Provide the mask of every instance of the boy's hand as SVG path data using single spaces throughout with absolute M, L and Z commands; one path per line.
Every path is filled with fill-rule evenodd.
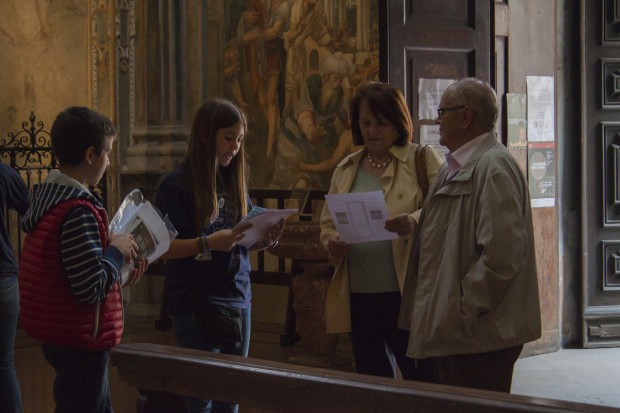
M 123 287 L 138 284 L 142 277 L 148 267 L 148 259 L 140 259 L 136 261 L 135 266 L 126 282 L 123 285 Z
M 116 247 L 123 255 L 126 262 L 130 262 L 137 258 L 137 253 L 138 249 L 137 245 L 134 240 L 132 235 L 126 234 L 111 234 L 110 239 L 109 245 Z

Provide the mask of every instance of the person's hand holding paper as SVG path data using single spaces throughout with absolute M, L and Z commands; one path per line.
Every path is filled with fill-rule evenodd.
M 219 251 L 229 251 L 237 244 L 243 245 L 242 241 L 246 236 L 245 232 L 250 230 L 253 226 L 252 223 L 242 221 L 232 229 L 222 230 L 215 232 L 210 235 L 210 248 Z
M 121 271 L 121 286 L 136 284 L 142 276 L 149 262 L 153 262 L 169 249 L 170 243 L 176 236 L 177 232 L 167 218 L 162 218 L 159 213 L 148 201 L 144 199 L 140 190 L 134 188 L 126 197 L 110 223 L 110 233 L 129 234 L 132 242 L 132 262 L 125 263 Z
M 238 244 L 247 248 L 251 248 L 259 243 L 264 247 L 270 245 L 263 243 L 269 235 L 271 228 L 275 232 L 271 235 L 279 237 L 275 228 L 280 227 L 279 235 L 284 225 L 283 220 L 293 214 L 298 212 L 296 208 L 282 209 L 268 209 L 255 206 L 248 214 L 234 229 L 237 229 L 241 226 L 251 224 L 251 227 L 242 230 L 245 236 Z
M 392 232 L 392 225 L 396 222 L 399 228 L 400 218 L 389 223 L 385 200 L 382 191 L 373 192 L 330 194 L 325 196 L 329 211 L 338 232 L 340 240 L 348 244 L 394 239 L 398 238 L 397 231 Z

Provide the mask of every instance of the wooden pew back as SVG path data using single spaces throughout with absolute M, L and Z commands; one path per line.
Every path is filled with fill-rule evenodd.
M 520 412 L 558 413 L 575 412 L 610 412 L 618 410 L 605 407 L 448 386 L 375 377 L 345 372 L 300 366 L 270 361 L 219 354 L 154 344 L 124 344 L 112 350 L 112 362 L 117 366 L 119 377 L 130 386 L 138 388 L 142 397 L 139 407 L 140 412 L 181 412 L 179 397 L 173 395 L 185 395 L 234 403 L 280 412 L 313 413 L 382 413 L 386 412 L 397 413 L 427 412 L 458 413 L 478 412 L 485 413 Z

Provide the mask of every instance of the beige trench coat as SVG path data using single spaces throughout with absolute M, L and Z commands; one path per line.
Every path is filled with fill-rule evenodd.
M 415 152 L 417 144 L 409 143 L 403 147 L 392 146 L 390 152 L 395 160 L 389 164 L 380 180 L 386 202 L 389 218 L 402 213 L 410 214 L 417 222 L 419 218 L 423 197 L 422 191 L 418 183 L 415 164 Z M 335 266 L 335 272 L 327 292 L 325 314 L 328 333 L 343 333 L 350 332 L 351 326 L 350 317 L 349 284 L 348 264 L 346 258 L 338 260 L 332 260 L 331 264 Z M 341 161 L 333 173 L 329 194 L 349 193 L 365 150 L 361 150 L 348 156 Z M 404 284 L 405 272 L 411 249 L 412 236 L 393 239 L 392 244 L 394 264 L 401 292 Z M 326 203 L 321 213 L 321 242 L 326 248 L 328 240 L 337 239 L 338 235 Z M 427 150 L 425 159 L 428 179 L 432 183 L 442 162 L 435 150 Z
M 399 323 L 400 328 L 410 326 L 408 356 L 418 358 L 493 351 L 518 345 L 540 338 L 541 332 L 540 310 L 532 218 L 528 186 L 521 170 L 512 156 L 493 134 L 489 133 L 470 158 L 451 181 L 442 186 L 447 172 L 445 164 L 441 169 L 425 203 L 420 223 L 421 237 L 419 267 L 415 265 L 415 256 L 407 273 Z

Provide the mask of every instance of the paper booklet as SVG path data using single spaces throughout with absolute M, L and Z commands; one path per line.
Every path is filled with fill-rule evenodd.
M 146 258 L 151 264 L 168 250 L 173 239 L 177 236 L 177 232 L 167 218 L 162 218 L 160 214 L 150 202 L 144 199 L 139 189 L 134 189 L 125 199 L 110 223 L 110 233 L 131 234 L 138 247 L 138 259 Z M 121 273 L 121 286 L 126 283 L 134 267 L 134 262 L 124 262 Z
M 280 209 L 270 209 L 254 206 L 253 208 L 237 226 L 248 222 L 252 223 L 252 227 L 244 231 L 245 236 L 239 243 L 239 245 L 249 248 L 259 241 L 262 241 L 267 232 L 268 228 L 278 223 L 280 220 L 285 219 L 298 212 L 298 208 Z
M 386 240 L 390 240 L 398 238 L 397 234 L 388 231 L 384 229 L 385 222 L 388 218 L 388 214 L 384 196 L 382 191 L 372 191 L 374 192 L 352 193 L 325 195 L 330 214 L 338 232 L 340 240 L 344 241 L 351 244 L 357 243 Z

